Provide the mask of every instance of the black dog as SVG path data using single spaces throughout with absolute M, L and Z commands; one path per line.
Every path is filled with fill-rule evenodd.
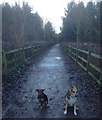
M 38 93 L 38 100 L 40 105 L 40 109 L 42 109 L 43 105 L 47 105 L 45 106 L 48 107 L 48 99 L 47 95 L 46 95 L 43 93 L 44 89 L 38 89 L 36 90 Z

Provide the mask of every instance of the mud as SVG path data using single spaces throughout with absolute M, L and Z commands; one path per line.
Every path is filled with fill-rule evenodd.
M 95 87 L 94 86 L 89 84 L 89 80 L 81 76 L 80 75 L 78 71 L 73 67 L 73 63 L 70 59 L 70 58 L 65 55 L 59 44 L 55 45 L 51 49 L 41 56 L 38 60 L 34 61 L 34 64 L 30 66 L 26 72 L 22 75 L 20 76 L 18 80 L 13 83 L 8 83 L 3 86 L 3 118 L 99 118 L 100 116 L 100 98 L 99 89 L 97 92 Z M 79 108 L 78 115 L 76 116 L 73 115 L 73 109 L 69 108 L 68 114 L 64 116 L 64 109 L 63 111 L 64 103 L 63 105 L 65 95 L 70 85 L 74 85 L 78 86 L 78 102 Z M 39 106 L 37 99 L 37 94 L 35 90 L 40 88 L 44 88 L 45 89 L 44 93 L 48 96 L 49 102 L 49 106 L 48 108 L 44 108 L 40 111 Z

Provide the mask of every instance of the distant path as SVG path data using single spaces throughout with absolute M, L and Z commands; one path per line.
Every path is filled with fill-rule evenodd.
M 78 93 L 79 103 L 79 113 L 77 117 L 88 117 L 86 118 L 93 117 L 100 117 L 100 100 L 98 95 L 95 95 L 94 90 L 89 86 L 85 80 L 86 79 L 80 78 L 80 77 L 78 73 L 73 67 L 71 60 L 65 55 L 64 54 L 59 44 L 53 46 L 40 60 L 35 62 L 34 64 L 30 66 L 23 76 L 20 77 L 22 78 L 19 78 L 18 82 L 14 84 L 15 90 L 11 84 L 7 85 L 10 87 L 6 88 L 5 87 L 6 92 L 4 97 L 3 108 L 3 117 L 8 117 L 8 118 L 12 117 L 17 118 L 59 118 L 74 117 L 71 110 L 70 110 L 68 115 L 64 115 L 63 112 L 64 112 L 63 107 L 64 97 L 66 93 L 68 88 L 71 84 L 73 85 L 77 85 L 79 89 L 78 88 L 79 94 Z M 39 88 L 44 88 L 45 92 L 48 96 L 49 100 L 49 108 L 45 108 L 42 110 L 39 109 L 37 101 L 37 94 L 35 90 Z

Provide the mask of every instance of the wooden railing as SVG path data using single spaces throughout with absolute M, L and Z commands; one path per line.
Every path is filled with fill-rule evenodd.
M 97 83 L 102 86 L 102 72 L 100 64 L 102 60 L 102 56 L 92 53 L 90 52 L 92 51 L 87 51 L 79 49 L 76 48 L 71 46 L 63 45 L 63 47 L 66 53 L 67 52 L 68 54 L 75 62 L 77 64 L 83 69 L 84 69 L 85 72 L 86 70 L 87 75 L 90 76 L 95 80 L 96 80 Z M 95 63 L 92 62 L 94 61 L 96 62 L 96 66 Z
M 24 48 L 17 49 L 10 51 L 7 52 L 3 51 L 2 54 L 2 74 L 6 76 L 11 72 L 15 70 L 20 64 L 22 64 L 27 61 L 30 60 L 30 59 L 35 57 L 41 52 L 49 46 L 50 45 L 38 45 L 36 46 L 32 46 Z

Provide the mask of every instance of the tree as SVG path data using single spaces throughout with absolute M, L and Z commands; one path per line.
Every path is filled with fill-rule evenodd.
M 87 7 L 85 7 L 83 2 L 80 2 L 77 4 L 73 2 L 72 2 L 67 5 L 67 9 L 65 9 L 65 17 L 63 17 L 63 24 L 61 29 L 62 35 L 61 35 L 64 41 L 74 42 L 81 43 L 90 42 L 92 43 L 99 42 L 99 3 L 96 4 L 92 2 L 88 2 L 86 6 Z
M 23 6 L 21 8 L 19 4 L 15 3 L 15 5 L 14 6 L 10 6 L 8 3 L 4 3 L 2 6 L 2 14 L 3 30 L 2 28 L 3 32 L 3 49 L 6 50 L 7 50 L 29 46 L 43 42 L 45 42 L 44 39 L 44 34 L 46 34 L 47 41 L 51 42 L 55 40 L 57 38 L 54 30 L 51 23 L 49 21 L 45 26 L 45 28 L 43 28 L 43 21 L 41 17 L 40 17 L 38 13 L 34 13 L 33 14 L 32 9 L 27 2 L 23 2 Z
M 49 41 L 53 42 L 56 41 L 57 37 L 57 36 L 51 23 L 51 22 L 48 21 L 45 25 L 44 30 L 44 39 L 45 41 Z

